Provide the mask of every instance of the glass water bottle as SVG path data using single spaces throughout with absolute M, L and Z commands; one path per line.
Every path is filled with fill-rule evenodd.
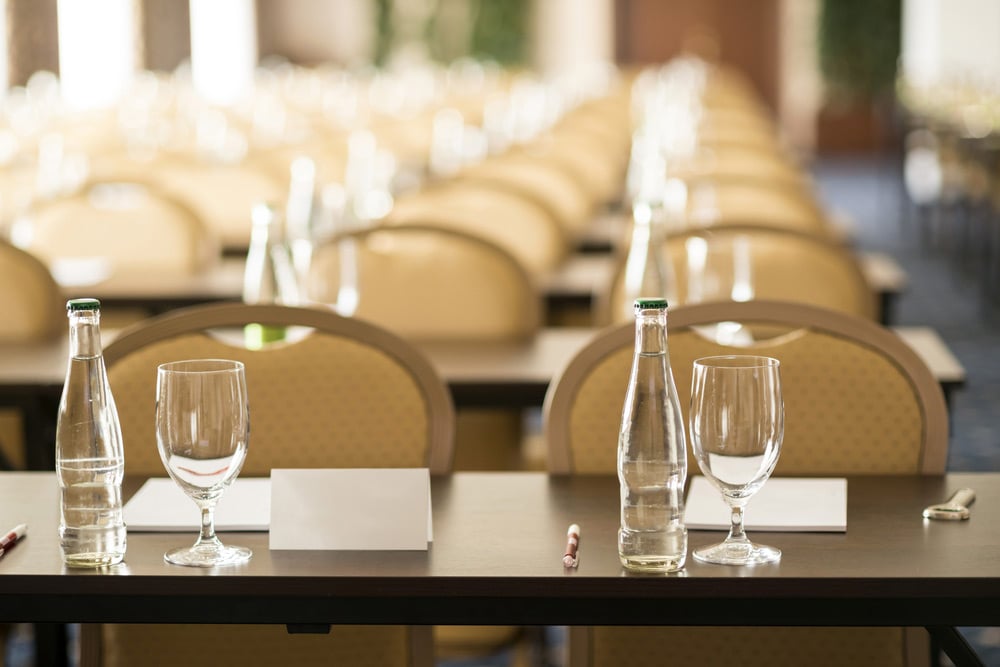
M 126 528 L 124 524 L 121 487 L 124 473 L 123 443 L 118 415 L 107 377 L 100 337 L 100 302 L 95 299 L 72 299 L 67 304 L 69 323 L 69 358 L 67 374 L 58 411 L 56 437 L 56 470 L 60 491 L 60 511 L 59 534 L 64 561 L 71 567 L 102 567 L 121 563 L 126 552 Z
M 283 218 L 274 206 L 262 202 L 252 209 L 252 231 L 244 275 L 243 302 L 251 304 L 279 303 L 289 305 L 299 304 L 299 290 L 295 271 L 290 254 L 283 237 Z M 245 345 L 251 349 L 258 349 L 271 342 L 283 340 L 286 334 L 284 327 L 252 323 L 245 326 Z
M 622 565 L 631 570 L 650 572 L 672 572 L 684 568 L 687 551 L 687 532 L 683 522 L 683 496 L 687 473 L 686 441 L 679 401 L 667 354 L 667 300 L 660 298 L 639 298 L 634 301 L 635 323 L 635 351 L 624 405 L 618 445 L 618 472 L 621 494 L 621 523 L 619 533 L 619 554 Z

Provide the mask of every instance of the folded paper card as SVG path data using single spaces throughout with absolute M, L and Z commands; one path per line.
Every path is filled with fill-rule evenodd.
M 793 478 L 779 477 L 769 479 L 749 501 L 745 509 L 745 527 L 748 532 L 759 531 L 844 532 L 847 528 L 847 480 L 842 478 Z M 731 512 L 718 489 L 701 475 L 692 477 L 686 503 L 684 523 L 688 529 L 729 529 Z
M 271 550 L 426 550 L 432 537 L 429 469 L 417 469 L 275 469 L 271 471 L 272 492 L 271 497 L 270 545 Z
M 201 524 L 200 511 L 196 505 L 171 478 L 153 478 L 146 481 L 136 494 L 124 506 L 124 517 L 129 531 L 171 532 L 196 532 Z M 223 494 L 217 505 L 215 515 L 215 527 L 217 531 L 267 531 L 270 514 L 270 480 L 266 478 L 237 478 Z

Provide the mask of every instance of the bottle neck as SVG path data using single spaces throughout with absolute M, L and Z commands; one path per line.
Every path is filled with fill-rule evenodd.
M 69 335 L 70 357 L 75 358 L 93 358 L 101 356 L 102 352 L 100 333 L 100 311 L 80 311 L 69 313 Z
M 658 308 L 656 309 L 640 309 L 636 311 L 635 348 L 637 353 L 646 355 L 659 354 L 665 354 L 667 350 L 667 313 L 665 309 Z

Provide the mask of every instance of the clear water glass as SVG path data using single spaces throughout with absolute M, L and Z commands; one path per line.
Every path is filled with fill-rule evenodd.
M 158 366 L 156 412 L 156 429 L 159 452 L 169 475 L 199 507 L 201 514 L 200 534 L 194 546 L 175 548 L 164 555 L 166 562 L 184 566 L 213 567 L 239 564 L 250 560 L 252 553 L 249 548 L 222 544 L 215 533 L 214 514 L 216 503 L 238 474 L 246 456 L 249 433 L 249 411 L 244 366 L 241 362 L 217 359 L 201 359 L 167 363 Z
M 734 355 L 702 358 L 694 362 L 692 382 L 689 435 L 695 457 L 702 472 L 720 492 L 731 510 L 731 527 L 725 541 L 693 550 L 693 557 L 700 562 L 734 565 L 750 565 L 780 561 L 781 552 L 776 548 L 751 542 L 744 529 L 744 507 L 770 476 L 779 458 L 784 426 L 784 411 L 778 360 L 764 356 Z

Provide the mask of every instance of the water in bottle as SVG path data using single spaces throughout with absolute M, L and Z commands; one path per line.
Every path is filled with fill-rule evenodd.
M 684 568 L 687 551 L 687 532 L 683 522 L 683 495 L 687 472 L 686 442 L 679 402 L 667 355 L 666 318 L 667 301 L 662 298 L 641 298 L 635 300 L 636 333 L 634 357 L 624 406 L 618 445 L 618 471 L 621 493 L 621 521 L 619 533 L 619 554 L 622 565 L 631 570 L 650 572 L 672 572 Z
M 60 491 L 60 512 L 59 535 L 64 562 L 71 567 L 102 567 L 121 563 L 126 552 L 126 529 L 123 518 L 121 486 L 124 472 L 123 442 L 117 411 L 107 378 L 100 338 L 100 303 L 95 299 L 74 299 L 67 303 L 70 332 L 70 349 L 67 373 L 58 413 L 56 436 L 56 470 Z

